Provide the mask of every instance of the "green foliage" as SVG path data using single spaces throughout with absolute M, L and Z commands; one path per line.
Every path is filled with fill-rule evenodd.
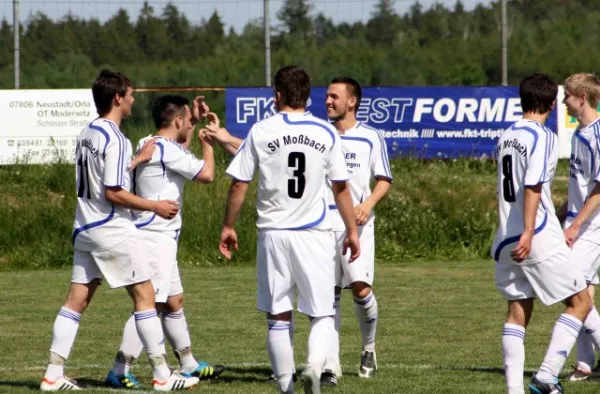
M 427 9 L 416 1 L 405 15 L 396 14 L 391 0 L 379 0 L 374 6 L 369 19 L 364 22 L 336 24 L 322 14 L 314 15 L 310 0 L 286 0 L 277 14 L 280 22 L 273 26 L 272 49 L 272 69 L 291 63 L 298 63 L 308 68 L 316 84 L 323 86 L 333 74 L 352 75 L 365 85 L 494 85 L 500 83 L 500 2 L 485 6 L 480 4 L 467 12 L 460 0 L 450 9 L 438 2 Z M 239 35 L 232 31 L 227 32 L 220 16 L 216 12 L 195 26 L 173 3 L 167 3 L 161 11 L 146 2 L 134 22 L 123 8 L 103 24 L 94 19 L 84 21 L 71 14 L 55 22 L 40 12 L 31 16 L 21 30 L 21 81 L 23 88 L 64 88 L 88 86 L 100 67 L 107 66 L 127 72 L 137 86 L 172 86 L 223 85 L 246 86 L 264 85 L 264 34 L 261 20 L 250 21 Z M 600 30 L 600 2 L 588 0 L 509 0 L 509 83 L 516 84 L 523 76 L 536 71 L 548 72 L 560 80 L 572 73 L 584 70 L 593 71 L 597 68 L 589 48 L 596 48 Z M 11 88 L 13 81 L 12 26 L 5 20 L 0 25 L 0 88 Z

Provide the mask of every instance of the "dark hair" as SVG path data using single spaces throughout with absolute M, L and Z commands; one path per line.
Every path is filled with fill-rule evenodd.
M 113 100 L 116 94 L 124 97 L 128 88 L 132 86 L 131 82 L 124 74 L 117 72 L 113 72 L 107 69 L 102 69 L 92 85 L 92 92 L 95 105 L 99 116 L 105 116 L 112 108 Z
M 152 111 L 152 117 L 157 129 L 168 127 L 177 115 L 185 116 L 185 106 L 189 105 L 190 103 L 189 99 L 180 95 L 164 95 L 156 98 L 153 104 Z
M 526 77 L 520 82 L 519 92 L 523 113 L 531 112 L 541 114 L 548 113 L 552 108 L 552 106 L 556 99 L 558 91 L 558 84 L 553 78 L 545 74 L 537 73 L 536 74 Z
M 344 84 L 347 90 L 351 96 L 356 97 L 357 101 L 354 110 L 355 114 L 359 109 L 362 97 L 362 90 L 360 85 L 355 79 L 348 77 L 338 77 L 331 80 L 331 84 Z
M 297 66 L 286 66 L 281 68 L 275 73 L 273 86 L 276 92 L 280 94 L 280 107 L 283 105 L 291 107 L 293 109 L 297 109 L 306 108 L 309 97 L 310 97 L 311 83 L 309 74 L 303 69 Z

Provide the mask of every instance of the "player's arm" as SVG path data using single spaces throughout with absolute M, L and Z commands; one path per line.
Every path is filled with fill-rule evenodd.
M 596 182 L 594 188 L 588 197 L 582 209 L 577 214 L 571 225 L 564 232 L 566 242 L 571 248 L 577 237 L 580 231 L 581 226 L 586 223 L 589 218 L 595 213 L 600 205 L 600 183 Z
M 155 201 L 142 198 L 131 193 L 119 186 L 115 187 L 106 187 L 105 194 L 106 199 L 119 206 L 142 211 L 150 211 L 155 213 L 159 216 L 166 219 L 171 219 L 176 216 L 176 215 L 179 210 L 179 206 L 178 202 L 169 200 Z
M 364 225 L 369 217 L 373 208 L 379 203 L 379 201 L 385 197 L 391 188 L 391 179 L 382 177 L 378 177 L 374 188 L 371 195 L 364 201 L 355 208 L 355 213 L 358 225 Z
M 201 119 L 206 118 L 206 114 L 209 112 L 209 108 L 204 100 L 204 96 L 198 96 L 193 100 L 191 109 L 192 113 L 192 118 L 191 122 L 194 127 L 190 129 L 186 137 L 185 141 L 180 144 L 184 147 L 189 150 L 192 142 L 195 126 L 199 123 Z
M 208 183 L 212 183 L 214 180 L 215 167 L 214 150 L 212 144 L 204 137 L 200 131 L 198 137 L 202 145 L 203 156 L 204 164 L 201 171 L 194 177 L 193 181 L 196 182 L 205 184 Z
M 152 138 L 147 141 L 144 144 L 134 159 L 132 159 L 127 169 L 128 171 L 132 171 L 140 164 L 150 161 L 153 155 L 156 148 L 156 138 Z
M 220 238 L 219 249 L 220 253 L 227 259 L 231 259 L 231 247 L 236 251 L 238 250 L 237 235 L 234 229 L 234 226 L 244 201 L 248 187 L 248 183 L 233 178 L 228 194 L 222 231 Z
M 542 183 L 532 186 L 525 186 L 524 193 L 524 230 L 519 240 L 517 247 L 511 251 L 511 257 L 517 262 L 523 262 L 528 256 L 531 249 L 531 245 L 535 230 L 535 225 L 538 207 L 541 200 Z
M 346 230 L 346 236 L 344 240 L 343 251 L 341 251 L 345 255 L 349 247 L 351 250 L 351 254 L 349 262 L 352 262 L 360 256 L 360 245 L 359 241 L 355 214 L 349 186 L 347 181 L 332 181 L 332 189 L 337 208 L 344 222 Z
M 224 128 L 220 126 L 220 121 L 218 117 L 215 113 L 209 112 L 207 115 L 208 122 L 204 129 L 205 134 L 212 139 L 216 140 L 223 149 L 231 155 L 235 155 L 243 141 L 243 140 L 233 136 Z

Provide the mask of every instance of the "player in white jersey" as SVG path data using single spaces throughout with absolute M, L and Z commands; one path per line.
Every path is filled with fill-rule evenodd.
M 335 303 L 335 335 L 332 339 L 334 350 L 328 359 L 321 381 L 322 385 L 335 386 L 341 373 L 339 354 L 339 334 L 341 319 L 340 301 L 342 288 L 350 287 L 353 295 L 355 313 L 359 323 L 362 337 L 361 361 L 359 368 L 359 377 L 370 378 L 376 374 L 375 338 L 378 315 L 377 301 L 372 288 L 374 277 L 375 243 L 374 227 L 375 217 L 373 209 L 391 188 L 392 177 L 384 138 L 379 131 L 356 119 L 356 115 L 362 96 L 361 86 L 353 78 L 337 78 L 332 80 L 327 90 L 326 99 L 327 114 L 340 135 L 349 178 L 349 183 L 356 215 L 362 256 L 350 264 L 346 255 L 342 255 L 340 245 L 345 235 L 343 222 L 334 203 L 330 201 L 329 212 L 337 244 Z M 370 185 L 373 178 L 377 180 L 373 192 Z
M 549 346 L 542 364 L 529 386 L 531 393 L 539 394 L 562 393 L 563 389 L 558 380 L 558 375 L 563 367 L 592 304 L 583 273 L 572 265 L 569 249 L 565 243 L 563 233 L 552 203 L 550 188 L 558 160 L 558 140 L 556 135 L 544 125 L 555 104 L 558 86 L 552 78 L 544 74 L 536 74 L 523 79 L 519 88 L 523 117 L 504 132 L 497 143 L 496 154 L 498 165 L 498 178 L 497 195 L 499 210 L 499 224 L 491 252 L 496 262 L 496 286 L 508 302 L 508 312 L 503 330 L 502 347 L 508 394 L 524 394 L 523 376 L 525 355 L 524 346 L 525 329 L 530 319 L 536 295 L 546 306 L 564 300 L 567 307 L 555 324 Z
M 64 377 L 64 364 L 69 355 L 77 333 L 81 316 L 91 300 L 102 278 L 106 279 L 111 288 L 125 287 L 134 301 L 134 321 L 153 368 L 153 385 L 155 390 L 168 391 L 192 387 L 198 383 L 198 378 L 188 378 L 170 371 L 165 360 L 164 335 L 154 306 L 154 290 L 151 282 L 148 264 L 152 257 L 142 245 L 138 237 L 138 231 L 131 220 L 130 209 L 151 211 L 164 218 L 171 219 L 178 214 L 178 202 L 173 200 L 154 201 L 141 198 L 129 192 L 129 178 L 126 170 L 131 157 L 131 144 L 119 129 L 121 120 L 130 115 L 133 101 L 131 82 L 122 74 L 103 69 L 93 84 L 92 91 L 99 117 L 82 130 L 77 138 L 76 158 L 77 206 L 72 240 L 75 248 L 71 286 L 65 303 L 59 312 L 54 324 L 49 366 L 41 384 L 42 391 L 80 390 L 76 382 Z
M 233 228 L 250 182 L 258 170 L 257 225 L 259 229 L 257 251 L 258 309 L 267 313 L 268 332 L 267 348 L 280 392 L 293 393 L 294 356 L 289 332 L 295 294 L 298 288 L 298 310 L 311 318 L 307 366 L 302 375 L 305 393 L 320 393 L 320 375 L 331 346 L 330 340 L 334 326 L 332 301 L 333 297 L 335 244 L 327 220 L 327 195 L 326 178 L 331 181 L 338 208 L 346 225 L 347 235 L 343 249 L 351 248 L 352 261 L 361 255 L 350 191 L 346 181 L 348 177 L 339 136 L 331 125 L 305 112 L 310 93 L 310 78 L 304 70 L 294 65 L 279 69 L 274 78 L 275 101 L 279 113 L 257 123 L 251 129 L 226 172 L 233 178 L 229 193 L 219 249 L 226 258 L 231 258 L 230 248 L 237 250 L 237 234 Z
M 148 200 L 159 201 L 165 199 L 178 201 L 182 206 L 184 185 L 189 180 L 201 183 L 212 183 L 215 165 L 212 145 L 199 135 L 203 153 L 203 160 L 198 159 L 189 151 L 195 126 L 209 109 L 200 97 L 194 100 L 191 111 L 189 100 L 182 96 L 167 95 L 156 98 L 152 110 L 152 115 L 157 131 L 155 135 L 144 138 L 138 143 L 138 152 L 148 141 L 154 140 L 157 148 L 148 162 L 140 165 L 133 169 L 133 193 Z M 191 352 L 191 342 L 183 307 L 183 289 L 177 265 L 177 245 L 182 225 L 181 210 L 173 219 L 162 219 L 151 212 L 133 210 L 134 224 L 140 231 L 140 237 L 145 249 L 152 250 L 157 258 L 153 260 L 150 269 L 157 307 L 162 312 L 161 317 L 166 336 L 180 364 L 179 372 L 186 376 L 195 376 L 203 380 L 216 378 L 224 372 L 223 365 L 212 366 L 205 362 L 198 363 Z M 105 380 L 111 386 L 117 388 L 139 388 L 139 384 L 130 370 L 132 364 L 140 355 L 143 348 L 132 316 L 126 323 L 123 333 L 123 338 L 112 369 Z
M 600 79 L 592 74 L 578 73 L 567 78 L 564 84 L 564 101 L 569 115 L 575 117 L 579 123 L 572 137 L 570 163 L 570 171 L 567 203 L 561 211 L 565 222 L 565 238 L 572 251 L 572 264 L 580 266 L 584 273 L 592 301 L 594 296 L 593 284 L 597 284 L 597 272 L 600 265 L 600 214 L 598 210 L 600 203 L 600 145 L 600 118 L 597 109 L 600 98 Z M 582 330 L 577 341 L 577 365 L 569 380 L 584 380 L 591 376 L 595 359 L 593 347 L 600 348 L 600 331 L 590 330 Z M 597 309 L 593 306 L 584 325 L 588 325 L 594 321 L 600 321 Z

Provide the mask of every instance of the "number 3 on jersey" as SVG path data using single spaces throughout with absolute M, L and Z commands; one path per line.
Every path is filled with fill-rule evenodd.
M 88 162 L 87 157 L 83 159 L 83 151 L 77 160 L 77 167 L 78 173 L 77 180 L 78 184 L 77 188 L 78 190 L 77 197 L 82 198 L 84 197 L 84 193 L 87 199 L 91 199 L 90 190 L 89 179 Z M 87 188 L 87 193 L 85 192 Z
M 503 180 L 502 185 L 503 193 L 503 197 L 506 202 L 515 202 L 516 198 L 513 179 L 512 163 L 512 159 L 511 155 L 505 155 L 502 159 L 502 168 Z
M 288 159 L 288 167 L 294 168 L 293 174 L 293 178 L 288 180 L 288 194 L 290 198 L 298 199 L 302 198 L 305 189 L 306 183 L 306 179 L 304 175 L 306 168 L 306 161 L 305 154 L 301 152 L 290 152 Z

